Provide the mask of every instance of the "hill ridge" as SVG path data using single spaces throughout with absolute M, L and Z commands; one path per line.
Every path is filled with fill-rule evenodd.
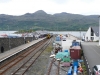
M 0 30 L 7 30 L 7 25 L 9 25 L 9 29 L 12 30 L 27 30 L 31 28 L 33 28 L 35 30 L 39 30 L 43 29 L 48 30 L 58 30 L 62 31 L 65 30 L 65 31 L 69 30 L 67 31 L 71 30 L 73 31 L 80 30 L 80 28 L 83 30 L 87 30 L 89 26 L 98 26 L 98 16 L 100 15 L 90 15 L 86 16 L 78 14 L 66 13 L 67 12 L 58 13 L 51 15 L 52 14 L 47 14 L 46 12 L 42 10 L 39 10 L 33 13 L 27 13 L 23 15 L 19 16 L 8 15 L 4 14 L 0 14 L 0 28 L 1 26 Z

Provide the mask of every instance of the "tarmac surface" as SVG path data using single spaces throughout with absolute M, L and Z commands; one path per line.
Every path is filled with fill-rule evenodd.
M 99 44 L 98 46 L 99 42 L 82 42 L 81 45 L 82 43 L 82 48 L 85 56 L 89 65 L 88 66 L 90 69 L 92 73 L 92 67 L 95 65 L 100 65 L 100 48 Z

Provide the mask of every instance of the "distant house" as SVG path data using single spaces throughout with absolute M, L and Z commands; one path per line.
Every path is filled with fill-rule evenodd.
M 89 28 L 86 33 L 85 36 L 85 41 L 98 41 L 99 39 L 99 27 L 89 27 Z

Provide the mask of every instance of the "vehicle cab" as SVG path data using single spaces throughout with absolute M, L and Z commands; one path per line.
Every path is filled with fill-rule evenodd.
M 95 65 L 93 68 L 93 73 L 92 71 L 93 75 L 100 75 L 100 65 Z

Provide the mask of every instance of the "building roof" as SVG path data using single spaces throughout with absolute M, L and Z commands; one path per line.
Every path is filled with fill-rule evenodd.
M 99 36 L 99 27 L 91 27 L 94 32 L 96 35 L 97 36 Z

